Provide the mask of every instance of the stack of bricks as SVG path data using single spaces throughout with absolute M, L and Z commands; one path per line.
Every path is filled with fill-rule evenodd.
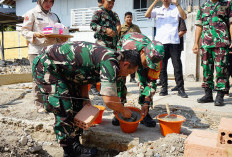
M 215 133 L 207 131 L 197 130 L 193 131 L 191 135 L 186 139 L 185 146 L 184 157 L 232 157 L 232 153 L 231 155 L 232 149 L 232 119 L 224 118 L 222 118 L 218 129 L 218 133 Z

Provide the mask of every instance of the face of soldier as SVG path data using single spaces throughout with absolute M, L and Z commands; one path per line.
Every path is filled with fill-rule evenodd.
M 54 3 L 54 0 L 44 0 L 44 1 L 42 5 L 43 9 L 47 11 L 51 10 L 52 7 Z
M 145 49 L 142 49 L 140 55 L 141 59 L 141 63 L 146 69 L 148 66 L 146 60 L 146 56 L 144 50 Z
M 126 15 L 125 20 L 126 23 L 130 25 L 131 24 L 133 19 L 132 16 L 133 15 Z
M 119 76 L 127 76 L 131 74 L 132 74 L 138 70 L 138 66 L 131 68 L 130 66 L 130 62 L 126 61 L 120 61 L 120 67 Z
M 114 5 L 114 1 L 112 0 L 111 1 L 103 0 L 103 6 L 106 10 L 110 10 L 109 11 L 113 9 Z

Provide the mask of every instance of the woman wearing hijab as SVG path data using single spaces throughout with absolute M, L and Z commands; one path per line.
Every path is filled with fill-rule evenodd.
M 28 55 L 31 66 L 35 57 L 39 54 L 41 49 L 49 45 L 55 44 L 59 42 L 64 42 L 68 39 L 48 38 L 46 38 L 42 32 L 43 28 L 49 25 L 52 25 L 60 22 L 58 16 L 50 11 L 54 3 L 54 0 L 37 0 L 37 6 L 25 14 L 24 21 L 22 28 L 22 34 L 26 39 L 28 43 L 28 49 L 29 47 Z M 42 100 L 42 98 L 38 95 L 37 94 L 38 88 L 35 87 L 35 91 L 34 91 L 36 96 L 35 100 L 35 104 L 38 108 L 38 112 L 46 112 L 43 108 Z
M 42 32 L 43 28 L 49 25 L 52 25 L 56 23 L 59 23 L 59 19 L 58 16 L 50 11 L 54 3 L 54 0 L 37 0 L 37 6 L 25 14 L 24 21 L 22 28 L 22 34 L 26 39 L 29 43 L 29 53 L 28 51 L 29 57 L 30 62 L 31 64 L 35 57 L 39 54 L 41 49 L 49 45 L 51 45 L 56 43 L 59 41 L 55 38 L 45 38 L 43 33 Z

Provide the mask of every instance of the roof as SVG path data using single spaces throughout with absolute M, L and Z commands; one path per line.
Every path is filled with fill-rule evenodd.
M 16 6 L 16 1 L 14 0 L 0 0 L 0 4 L 2 4 L 14 7 Z
M 0 12 L 8 14 L 10 13 L 13 14 L 11 13 L 16 13 L 16 9 L 14 8 L 0 8 Z
M 23 23 L 24 18 L 20 16 L 13 15 L 5 14 L 1 12 L 0 13 L 0 24 L 10 24 Z

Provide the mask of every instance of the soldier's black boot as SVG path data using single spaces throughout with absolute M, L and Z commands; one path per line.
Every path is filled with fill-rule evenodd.
M 79 140 L 79 136 L 78 135 L 78 140 L 76 137 L 76 141 L 72 144 L 68 146 L 63 147 L 64 153 L 63 157 L 92 157 L 96 156 L 96 155 L 98 151 L 96 148 L 94 148 L 86 147 L 80 144 Z
M 120 124 L 118 119 L 114 116 L 114 118 L 112 120 L 112 125 L 117 126 L 121 125 Z
M 213 97 L 212 90 L 209 88 L 205 88 L 205 94 L 202 98 L 198 99 L 197 100 L 198 103 L 207 103 L 215 101 L 213 99 Z
M 156 124 L 155 120 L 152 119 L 149 113 L 148 113 L 140 123 L 146 126 L 147 127 L 155 127 L 156 125 Z
M 72 146 L 66 146 L 64 147 L 63 148 L 64 152 L 63 157 L 72 157 L 72 154 L 71 153 L 73 150 Z M 73 156 L 74 157 L 74 153 Z
M 224 94 L 226 94 L 222 91 L 218 91 L 217 94 L 214 104 L 216 106 L 223 106 L 224 104 Z

